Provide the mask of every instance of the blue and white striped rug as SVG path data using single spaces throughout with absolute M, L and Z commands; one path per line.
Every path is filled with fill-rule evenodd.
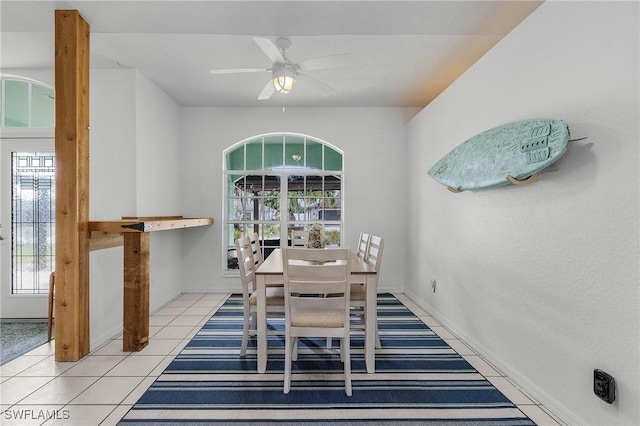
M 520 410 L 408 309 L 390 294 L 380 294 L 378 300 L 379 325 L 382 348 L 376 351 L 376 374 L 366 374 L 363 352 L 363 332 L 354 331 L 352 338 L 352 366 L 353 396 L 347 397 L 344 392 L 343 369 L 338 352 L 326 349 L 326 339 L 300 340 L 298 361 L 294 364 L 291 394 L 283 395 L 284 338 L 277 335 L 269 336 L 269 358 L 266 374 L 256 374 L 255 340 L 250 340 L 250 349 L 245 359 L 239 356 L 242 328 L 242 298 L 238 295 L 232 295 L 121 420 L 120 425 L 185 424 L 194 425 L 217 424 L 296 424 L 331 425 L 344 424 L 393 425 L 535 425 Z M 269 328 L 283 329 L 283 320 L 269 321 Z

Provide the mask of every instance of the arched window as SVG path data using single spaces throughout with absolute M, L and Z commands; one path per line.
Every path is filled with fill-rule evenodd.
M 225 206 L 224 223 L 225 229 L 223 242 L 227 258 L 225 262 L 227 270 L 237 269 L 237 261 L 234 248 L 235 239 L 254 232 L 258 232 L 265 258 L 274 248 L 289 245 L 292 230 L 306 230 L 319 225 L 322 230 L 322 246 L 339 246 L 342 242 L 343 216 L 343 152 L 327 143 L 305 135 L 286 133 L 260 135 L 240 142 L 224 151 Z
M 55 97 L 53 88 L 37 81 L 25 78 L 15 77 L 2 77 L 0 81 L 0 127 L 25 128 L 23 127 L 42 128 L 53 128 L 55 125 Z

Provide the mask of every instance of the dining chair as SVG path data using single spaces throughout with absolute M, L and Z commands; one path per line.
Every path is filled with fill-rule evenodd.
M 367 233 L 361 233 L 359 239 L 357 247 L 356 254 L 359 258 L 364 259 L 365 259 L 366 256 L 368 252 L 370 241 L 371 235 Z
M 264 260 L 263 253 L 260 244 L 259 236 L 257 232 L 249 234 L 250 241 L 252 254 L 253 256 L 254 264 L 256 268 L 262 264 Z
M 366 310 L 366 289 L 364 284 L 355 282 L 351 286 L 351 306 L 355 308 L 355 312 L 359 319 L 359 321 L 353 325 L 359 328 L 364 328 Z M 366 255 L 364 259 L 364 262 L 374 269 L 379 278 L 380 270 L 384 246 L 384 239 L 374 235 L 370 236 Z M 381 344 L 378 327 L 377 318 L 376 319 L 375 329 L 376 337 L 376 348 L 381 348 Z
M 257 323 L 256 282 L 255 271 L 256 267 L 252 253 L 252 245 L 248 236 L 244 236 L 236 240 L 235 243 L 242 286 L 243 308 L 243 330 L 240 354 L 243 358 L 245 356 L 249 337 L 257 335 Z M 274 313 L 284 314 L 284 289 L 281 287 L 268 287 L 266 290 L 266 302 L 267 316 Z
M 309 236 L 309 231 L 299 230 L 292 230 L 291 233 L 291 246 L 294 247 L 307 247 L 308 240 Z
M 334 337 L 340 339 L 340 355 L 344 370 L 345 392 L 347 396 L 352 396 L 350 342 L 350 308 L 351 268 L 348 248 L 316 249 L 282 248 L 285 298 L 285 360 L 284 393 L 288 394 L 291 388 L 292 370 L 292 362 L 297 360 L 298 337 Z M 330 297 L 323 296 L 331 293 Z

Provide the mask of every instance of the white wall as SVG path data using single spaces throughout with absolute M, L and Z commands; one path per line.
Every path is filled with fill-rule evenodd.
M 135 214 L 136 189 L 135 185 L 136 169 L 135 146 L 136 142 L 135 117 L 135 70 L 91 70 L 90 91 L 90 191 L 89 195 L 90 209 L 89 220 L 107 220 Z M 123 251 L 121 247 L 90 252 L 90 326 L 91 350 L 122 330 L 123 282 Z M 133 151 L 133 155 L 125 154 Z
M 572 425 L 640 425 L 639 324 L 639 115 L 639 4 L 635 2 L 546 2 L 424 110 L 407 127 L 407 180 L 416 199 L 407 203 L 407 293 Z M 428 168 L 459 143 L 486 129 L 515 120 L 539 117 L 561 118 L 567 122 L 574 137 L 588 136 L 588 140 L 571 143 L 567 153 L 534 185 L 452 194 L 426 174 Z M 593 395 L 593 368 L 600 368 L 615 376 L 619 390 L 616 402 L 610 406 Z M 437 279 L 437 292 L 431 292 L 428 279 Z
M 136 70 L 92 70 L 90 106 L 91 125 L 90 144 L 90 220 L 106 220 L 129 216 L 180 215 L 180 173 L 179 109 L 176 103 L 154 84 Z M 122 331 L 123 279 L 123 249 L 120 247 L 90 252 L 90 287 L 91 349 Z M 152 312 L 180 293 L 181 281 L 181 231 L 172 231 L 162 235 L 151 234 L 150 263 L 150 308 Z
M 360 232 L 367 231 L 385 237 L 385 250 L 380 282 L 380 288 L 392 290 L 402 289 L 404 284 L 404 246 L 405 236 L 403 207 L 405 203 L 404 156 L 404 132 L 407 110 L 390 108 L 287 108 L 284 114 L 280 108 L 182 108 L 183 202 L 185 215 L 215 217 L 216 223 L 208 229 L 197 228 L 185 230 L 183 242 L 183 263 L 184 291 L 240 291 L 239 278 L 222 278 L 222 247 L 222 180 L 223 150 L 235 143 L 255 135 L 272 132 L 285 132 L 301 133 L 326 141 L 344 151 L 345 245 L 355 247 Z
M 136 82 L 136 154 L 137 166 L 136 185 L 137 189 L 136 204 L 136 216 L 145 216 L 182 215 L 181 196 L 181 149 L 179 113 L 180 109 L 176 102 L 143 75 L 138 72 Z M 182 277 L 182 249 L 181 245 L 182 231 L 175 230 L 150 234 L 150 306 L 151 312 L 174 298 L 181 293 Z

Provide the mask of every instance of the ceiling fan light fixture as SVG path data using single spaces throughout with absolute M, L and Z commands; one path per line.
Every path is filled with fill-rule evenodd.
M 281 94 L 288 94 L 294 89 L 296 81 L 296 74 L 295 70 L 293 66 L 289 64 L 283 64 L 283 66 L 273 70 L 273 84 L 276 91 Z

